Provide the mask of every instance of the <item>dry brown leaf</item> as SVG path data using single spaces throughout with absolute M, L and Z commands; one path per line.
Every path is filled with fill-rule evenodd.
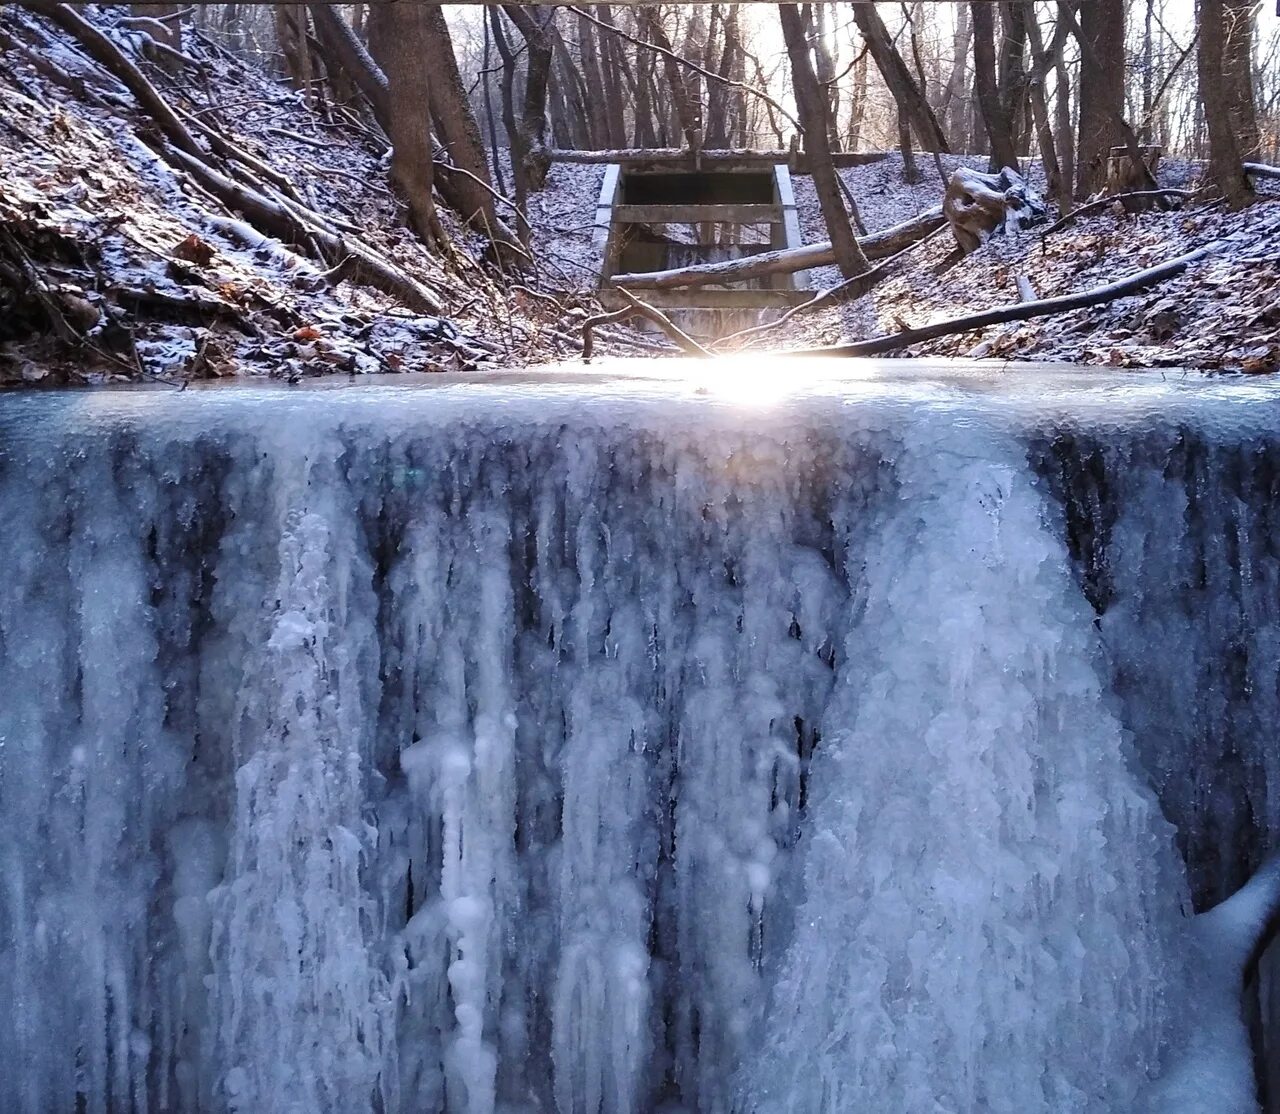
M 173 257 L 201 266 L 208 266 L 214 258 L 215 250 L 197 235 L 192 233 L 176 245 L 172 250 Z

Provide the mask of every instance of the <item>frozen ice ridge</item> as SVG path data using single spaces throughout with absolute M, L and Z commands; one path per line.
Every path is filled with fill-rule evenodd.
M 1257 1109 L 1253 1051 L 1240 994 L 1280 884 L 1274 860 L 1231 900 L 1280 833 L 1280 523 L 1272 522 L 1280 436 L 1270 392 L 1207 391 L 1190 405 L 1169 386 L 1126 384 L 1056 403 L 1033 392 L 901 385 L 820 391 L 757 410 L 640 383 L 400 390 L 0 398 L 0 1111 L 15 1114 L 715 1114 L 1240 1113 Z M 1255 1041 L 1276 1039 L 1274 977 L 1263 961 Z

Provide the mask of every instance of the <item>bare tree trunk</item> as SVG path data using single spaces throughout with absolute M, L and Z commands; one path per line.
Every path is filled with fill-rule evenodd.
M 1245 152 L 1241 141 L 1240 126 L 1242 115 L 1238 100 L 1243 82 L 1227 73 L 1239 53 L 1239 46 L 1231 41 L 1234 34 L 1240 33 L 1237 21 L 1242 4 L 1252 8 L 1251 0 L 1200 0 L 1199 78 L 1200 82 L 1200 100 L 1203 105 L 1209 145 L 1209 175 L 1232 208 L 1240 208 L 1254 199 L 1253 187 L 1244 171 Z
M 1017 151 L 1010 121 L 997 77 L 995 39 L 994 6 L 984 0 L 975 0 L 970 4 L 974 38 L 975 92 L 990 143 L 991 169 L 997 170 L 1004 166 L 1017 167 Z
M 581 68 L 574 64 L 567 43 L 557 28 L 553 28 L 554 34 L 553 56 L 557 64 L 557 72 L 568 112 L 565 124 L 575 137 L 573 145 L 586 148 L 598 145 L 586 107 L 588 92 Z
M 490 68 L 495 34 L 501 34 L 492 8 L 487 10 L 487 16 L 484 20 L 482 91 L 493 173 L 499 192 L 506 192 L 497 134 L 497 123 L 493 107 Z M 504 91 L 511 78 L 514 67 L 514 58 L 508 65 L 506 56 L 502 54 Z M 520 203 L 517 182 L 517 204 Z
M 1224 6 L 1226 14 L 1226 34 L 1224 48 L 1224 72 L 1231 90 L 1231 109 L 1235 127 L 1242 154 L 1248 159 L 1256 157 L 1261 145 L 1253 78 L 1253 61 L 1254 27 L 1258 5 L 1256 0 L 1228 0 Z
M 1155 61 L 1153 47 L 1153 28 L 1155 0 L 1146 0 L 1143 30 L 1142 65 L 1142 108 L 1141 125 L 1138 132 L 1139 141 L 1144 144 L 1151 144 L 1154 106 L 1153 75 Z
M 1015 152 L 1020 153 L 1025 147 L 1025 133 L 1021 125 L 1024 119 L 1027 93 L 1027 75 L 1024 64 L 1024 55 L 1027 36 L 1026 7 L 1018 0 L 1009 0 L 1001 4 L 1001 23 L 1002 33 L 999 51 L 999 84 L 1003 118 L 1007 120 Z
M 1119 123 L 1123 118 L 1125 84 L 1124 43 L 1126 38 L 1123 0 L 1091 0 L 1082 5 L 1079 21 L 1082 33 L 1079 123 L 1076 174 L 1076 195 L 1081 198 L 1100 190 L 1105 186 L 1107 158 L 1111 147 L 1125 142 Z
M 897 113 L 899 143 L 903 159 L 903 181 L 908 184 L 918 184 L 922 177 L 915 159 L 911 138 L 911 130 L 906 115 L 899 109 Z
M 779 5 L 780 19 L 792 70 L 793 86 L 798 112 L 805 134 L 805 147 L 809 157 L 812 178 L 834 251 L 836 264 L 847 279 L 868 270 L 869 264 L 856 238 L 844 206 L 828 140 L 828 123 L 826 113 L 826 99 L 815 75 L 805 34 L 805 22 L 799 8 L 792 4 Z
M 827 4 L 819 3 L 812 6 L 813 20 L 813 38 L 817 77 L 825 93 L 827 105 L 827 117 L 829 121 L 829 136 L 833 150 L 839 150 L 839 133 L 836 124 L 838 120 L 840 99 L 834 59 L 831 53 L 829 41 L 828 10 Z
M 505 5 L 503 9 L 518 29 L 525 42 L 525 80 L 523 104 L 517 130 L 519 149 L 512 152 L 513 166 L 518 157 L 521 169 L 516 177 L 519 184 L 523 178 L 524 191 L 542 189 L 550 166 L 546 140 L 546 119 L 548 87 L 553 47 L 547 28 L 554 14 L 539 9 L 531 10 L 515 5 Z M 517 205 L 523 205 L 522 190 L 517 184 Z
M 658 9 L 646 7 L 641 10 L 649 40 L 663 50 L 662 58 L 665 77 L 671 92 L 679 128 L 683 133 L 690 150 L 702 147 L 689 87 L 679 64 L 673 56 L 674 49 L 662 23 Z
M 1049 193 L 1056 197 L 1063 212 L 1070 206 L 1071 190 L 1069 179 L 1064 179 L 1057 155 L 1054 135 L 1049 118 L 1045 88 L 1045 79 L 1053 60 L 1047 57 L 1039 24 L 1036 18 L 1034 0 L 1023 0 L 1026 10 L 1026 25 L 1030 43 L 1033 66 L 1029 90 L 1042 161 Z
M 868 53 L 864 51 L 857 59 L 854 66 L 854 80 L 853 97 L 850 109 L 850 127 L 847 147 L 848 151 L 857 151 L 860 145 L 866 112 L 868 92 Z
M 1062 179 L 1060 203 L 1063 197 L 1069 205 L 1074 179 L 1075 149 L 1071 107 L 1072 95 L 1070 76 L 1064 49 L 1059 45 L 1054 57 L 1054 65 L 1056 78 L 1055 113 L 1055 136 Z
M 367 99 L 380 126 L 391 136 L 392 100 L 388 73 L 382 68 L 390 66 L 389 40 L 400 25 L 391 21 L 388 14 L 395 5 L 376 5 L 370 15 L 371 42 L 375 37 L 372 32 L 375 25 L 380 29 L 376 39 L 383 45 L 383 58 L 376 62 L 335 7 L 325 3 L 311 4 L 311 14 L 328 55 L 327 62 L 329 70 L 341 69 L 352 79 Z M 418 29 L 410 20 L 404 25 L 407 32 L 416 36 Z M 396 56 L 398 61 L 404 61 L 403 52 Z M 421 56 L 417 63 L 421 68 Z
M 426 49 L 418 64 L 426 61 L 429 74 L 430 107 L 437 135 L 451 164 L 463 173 L 441 176 L 441 187 L 447 186 L 449 203 L 464 220 L 497 241 L 510 238 L 495 212 L 489 171 L 480 132 L 462 81 L 442 7 L 428 4 L 423 21 Z
M 605 87 L 601 64 L 598 38 L 595 27 L 586 21 L 579 19 L 577 30 L 582 74 L 585 84 L 587 116 L 592 134 L 592 145 L 596 147 L 609 147 L 611 140 Z
M 941 110 L 949 139 L 955 148 L 964 149 L 967 140 L 965 91 L 969 46 L 972 35 L 969 4 L 959 4 L 956 8 L 956 24 L 953 42 L 953 58 L 951 71 L 943 95 Z
M 625 108 L 627 101 L 623 88 L 623 75 L 628 66 L 628 60 L 622 47 L 622 42 L 614 35 L 606 33 L 598 37 L 603 79 L 606 97 L 606 117 L 610 145 L 626 143 Z M 595 16 L 608 26 L 613 26 L 612 10 L 607 4 L 596 5 Z
M 637 58 L 637 90 L 634 108 L 634 141 L 637 147 L 653 147 L 659 145 L 654 119 L 654 109 L 651 87 L 652 74 L 655 63 L 654 56 L 649 52 L 641 52 Z
M 386 65 L 384 110 L 387 114 L 387 131 L 393 145 L 391 176 L 408 203 L 410 225 L 426 244 L 437 247 L 443 246 L 445 239 L 435 208 L 433 192 L 434 179 L 430 81 L 428 67 L 422 63 L 431 51 L 430 10 L 423 5 L 403 3 L 388 5 L 381 17 L 385 22 L 384 56 Z M 336 10 L 323 6 L 339 21 L 346 25 Z

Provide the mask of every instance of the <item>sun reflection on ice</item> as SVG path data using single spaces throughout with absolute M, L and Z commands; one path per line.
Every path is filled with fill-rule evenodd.
M 719 356 L 713 361 L 693 361 L 686 376 L 695 386 L 696 393 L 727 400 L 745 407 L 760 408 L 770 407 L 790 398 L 825 392 L 832 384 L 839 383 L 846 389 L 874 379 L 877 373 L 877 364 L 860 360 L 776 356 L 765 352 L 743 352 Z

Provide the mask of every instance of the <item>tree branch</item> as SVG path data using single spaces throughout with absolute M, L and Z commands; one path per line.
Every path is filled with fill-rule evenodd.
M 862 341 L 782 353 L 786 355 L 846 356 L 852 357 L 878 355 L 949 335 L 974 331 L 994 325 L 1054 315 L 1107 302 L 1135 293 L 1180 274 L 1183 270 L 1219 249 L 1221 241 L 1215 242 L 1118 281 L 1075 294 L 1017 304 L 935 323 L 931 325 Z

